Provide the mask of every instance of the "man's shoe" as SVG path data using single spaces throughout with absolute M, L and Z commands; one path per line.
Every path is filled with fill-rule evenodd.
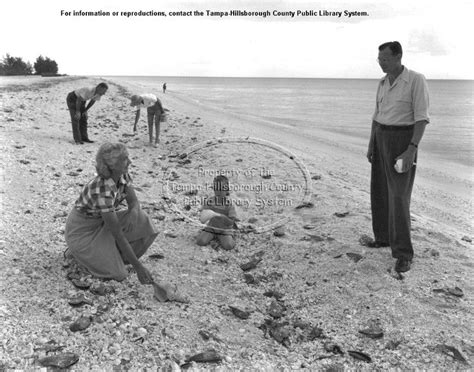
M 385 242 L 378 241 L 374 240 L 374 241 L 369 242 L 365 245 L 370 248 L 376 248 L 389 247 L 390 245 L 389 243 Z
M 412 261 L 410 259 L 402 258 L 398 258 L 395 265 L 395 271 L 399 273 L 404 272 L 406 272 L 410 270 L 411 264 Z
M 81 145 L 85 143 L 82 141 L 75 141 L 75 144 L 81 144 Z
M 93 143 L 95 142 L 89 139 L 85 139 L 86 140 L 82 140 L 84 141 L 82 142 Z

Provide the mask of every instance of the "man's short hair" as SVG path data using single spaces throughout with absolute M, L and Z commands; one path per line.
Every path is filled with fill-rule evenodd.
M 102 82 L 98 84 L 97 87 L 98 88 L 100 88 L 108 90 L 108 85 L 104 82 Z
M 378 48 L 378 50 L 381 51 L 387 48 L 389 48 L 394 56 L 399 54 L 402 55 L 403 55 L 402 47 L 400 43 L 397 41 L 391 41 L 381 44 Z

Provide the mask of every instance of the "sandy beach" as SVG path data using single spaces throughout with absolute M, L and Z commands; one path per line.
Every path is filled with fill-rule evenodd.
M 296 133 L 293 128 L 273 125 L 206 109 L 170 90 L 163 95 L 159 86 L 156 91 L 168 113 L 157 148 L 147 146 L 146 113 L 142 113 L 137 136 L 132 136 L 134 114 L 128 99 L 132 93 L 142 93 L 142 87 L 131 82 L 106 80 L 110 90 L 89 112 L 89 133 L 95 144 L 74 145 L 66 102 L 67 93 L 79 87 L 98 84 L 98 78 L 59 77 L 0 80 L 1 211 L 2 235 L 0 243 L 0 322 L 0 369 L 39 369 L 38 359 L 59 351 L 78 354 L 77 370 L 130 369 L 165 367 L 177 371 L 189 356 L 214 348 L 222 357 L 218 370 L 290 370 L 399 369 L 467 370 L 474 355 L 473 325 L 472 181 L 465 168 L 458 172 L 440 168 L 434 159 L 424 158 L 422 145 L 412 201 L 412 232 L 415 254 L 412 270 L 400 277 L 394 271 L 389 249 L 369 249 L 358 243 L 362 234 L 372 236 L 369 187 L 370 168 L 365 155 L 367 142 L 348 142 L 344 135 Z M 130 169 L 142 208 L 148 212 L 161 233 L 142 260 L 154 276 L 177 285 L 190 300 L 190 304 L 158 303 L 151 288 L 140 285 L 133 272 L 122 282 L 105 282 L 110 291 L 103 296 L 85 291 L 92 304 L 74 309 L 67 300 L 79 292 L 67 279 L 68 265 L 63 258 L 65 220 L 83 185 L 95 176 L 94 159 L 98 147 L 105 141 L 126 143 L 133 163 Z M 237 199 L 253 202 L 238 209 L 241 225 L 259 231 L 238 234 L 236 249 L 230 252 L 196 245 L 198 205 L 192 205 L 183 188 L 210 183 L 215 169 L 233 170 Z M 92 325 L 83 332 L 70 332 L 69 325 L 80 316 L 92 317 Z M 376 323 L 384 333 L 381 338 L 371 338 L 359 332 Z M 245 272 L 240 266 L 255 257 L 262 258 L 255 268 Z M 247 310 L 250 314 L 247 320 L 236 317 L 229 306 Z M 192 363 L 190 369 L 213 368 L 215 364 Z M 284 226 L 275 233 L 270 227 L 284 220 Z M 264 193 L 250 187 L 258 184 L 269 189 Z M 358 351 L 370 356 L 370 362 L 362 361 Z M 85 278 L 94 286 L 101 285 L 99 279 Z M 150 254 L 162 254 L 162 259 L 150 258 Z M 198 197 L 207 191 L 199 188 Z

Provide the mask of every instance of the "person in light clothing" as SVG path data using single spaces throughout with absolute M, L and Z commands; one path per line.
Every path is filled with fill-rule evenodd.
M 160 123 L 163 119 L 164 122 L 164 110 L 162 106 L 161 102 L 154 94 L 146 93 L 148 94 L 134 95 L 131 98 L 131 106 L 137 108 L 135 119 L 134 128 L 133 126 L 134 134 L 137 130 L 137 124 L 139 120 L 140 116 L 140 108 L 147 108 L 147 112 L 149 135 L 149 141 L 150 145 L 153 145 L 153 123 L 154 121 L 156 134 L 154 145 L 156 147 L 159 142 L 160 130 Z
M 216 239 L 221 247 L 225 250 L 230 250 L 234 248 L 235 244 L 235 239 L 234 235 L 237 227 L 236 222 L 238 220 L 235 208 L 232 201 L 229 197 L 230 193 L 229 181 L 227 177 L 220 175 L 213 179 L 214 197 L 206 198 L 203 204 L 200 215 L 200 222 L 207 225 L 204 229 L 200 231 L 197 237 L 197 245 L 204 246 Z
M 134 268 L 141 284 L 150 284 L 154 282 L 149 270 L 138 260 L 152 244 L 158 233 L 151 219 L 141 208 L 134 190 L 132 182 L 127 169 L 131 163 L 126 147 L 119 143 L 103 143 L 97 152 L 96 161 L 97 176 L 84 186 L 67 219 L 65 231 L 65 238 L 69 253 L 73 256 L 77 263 L 85 268 L 94 276 L 99 278 L 114 279 L 120 281 L 127 277 L 127 271 L 124 264 L 131 264 Z M 126 202 L 127 208 L 122 205 Z
M 92 143 L 93 141 L 89 139 L 87 131 L 88 121 L 87 123 L 88 117 L 87 111 L 93 106 L 96 101 L 99 101 L 108 89 L 108 85 L 103 82 L 94 87 L 86 87 L 77 89 L 67 95 L 67 105 L 70 113 L 74 140 L 76 144 L 82 144 L 86 142 Z M 87 100 L 89 102 L 86 107 Z
M 427 125 L 430 121 L 428 114 L 429 102 L 428 87 L 424 76 L 403 66 L 401 62 L 403 49 L 398 41 L 384 43 L 379 46 L 378 63 L 386 75 L 379 81 L 376 98 L 376 106 L 372 121 L 372 129 L 367 154 L 368 160 L 371 164 L 371 193 L 372 223 L 375 240 L 368 243 L 369 247 L 377 248 L 391 246 L 392 256 L 397 259 L 395 266 L 397 272 L 409 271 L 414 253 L 411 240 L 410 200 L 415 177 L 418 147 Z

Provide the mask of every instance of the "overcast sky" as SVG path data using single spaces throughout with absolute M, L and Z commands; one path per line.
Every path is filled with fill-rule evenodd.
M 472 60 L 472 1 L 419 1 L 415 0 L 379 1 L 276 1 L 189 1 L 127 0 L 105 1 L 101 0 L 59 1 L 16 0 L 0 2 L 0 57 L 8 53 L 33 63 L 40 54 L 57 60 L 61 72 L 73 75 L 144 75 L 171 76 L 329 77 L 334 78 L 378 78 L 382 73 L 376 62 L 377 46 L 385 41 L 399 40 L 404 48 L 403 64 L 422 73 L 429 79 L 473 79 Z M 298 10 L 357 11 L 369 13 L 366 17 L 273 16 L 267 17 L 170 17 L 169 11 L 228 11 L 232 10 L 294 12 Z M 166 12 L 167 17 L 85 17 L 61 16 L 61 11 L 149 11 Z

